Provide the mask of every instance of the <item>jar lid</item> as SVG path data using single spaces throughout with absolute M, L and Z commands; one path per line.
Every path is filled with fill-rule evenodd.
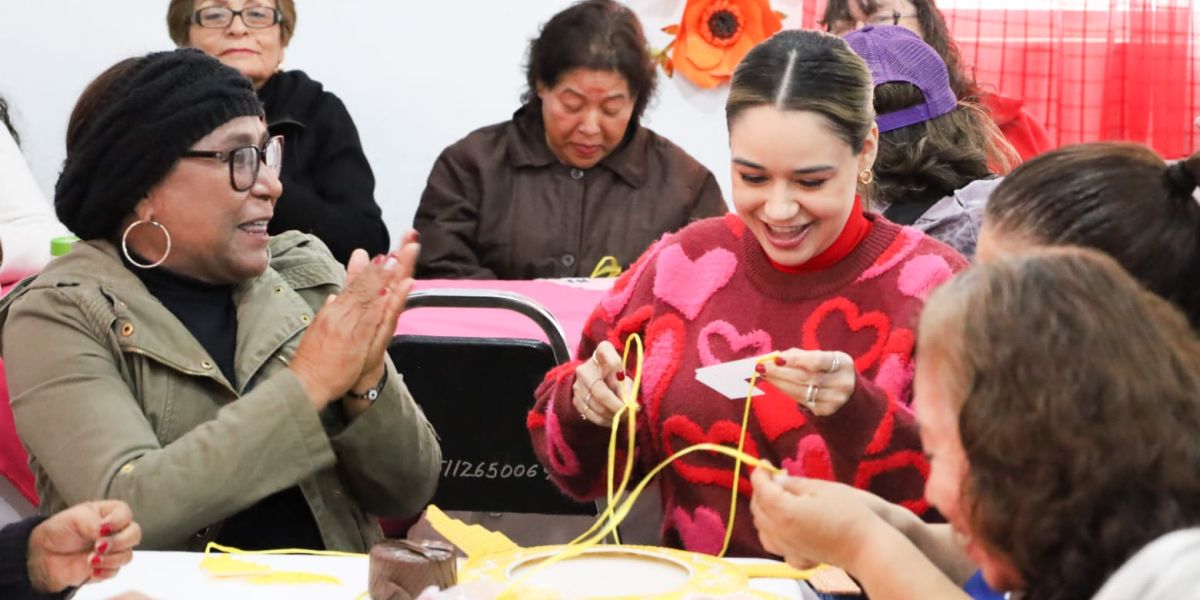
M 73 235 L 54 238 L 51 241 L 51 255 L 54 257 L 62 256 L 70 252 L 72 245 L 80 239 Z

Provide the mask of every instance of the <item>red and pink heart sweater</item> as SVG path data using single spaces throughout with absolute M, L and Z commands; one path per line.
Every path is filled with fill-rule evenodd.
M 931 290 L 968 265 L 957 252 L 919 232 L 870 214 L 872 229 L 845 258 L 822 272 L 787 273 L 773 267 L 759 243 L 735 214 L 696 223 L 655 243 L 619 280 L 590 317 L 577 355 L 587 359 L 600 341 L 609 340 L 621 350 L 629 333 L 640 333 L 646 346 L 640 399 L 636 464 L 642 474 L 679 449 L 705 441 L 736 447 L 745 399 L 730 400 L 695 380 L 695 368 L 793 347 L 842 351 L 852 356 L 859 376 L 854 394 L 837 414 L 820 418 L 766 382 L 760 385 L 768 393 L 754 397 L 745 450 L 801 476 L 837 480 L 863 488 L 922 513 L 928 509 L 922 493 L 928 470 L 910 410 L 915 328 L 919 312 Z M 535 450 L 557 485 L 575 499 L 592 500 L 605 494 L 609 431 L 582 419 L 571 401 L 576 360 L 547 373 L 527 422 Z M 726 532 L 734 459 L 710 453 L 693 453 L 673 463 L 660 474 L 664 513 L 663 545 L 714 554 L 719 551 Z M 746 467 L 738 481 L 739 504 L 729 556 L 764 556 L 747 503 L 753 491 Z

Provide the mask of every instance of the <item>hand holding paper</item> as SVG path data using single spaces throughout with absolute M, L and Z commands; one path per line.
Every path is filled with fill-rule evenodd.
M 749 381 L 757 368 L 760 378 L 794 399 L 814 414 L 820 416 L 829 416 L 841 409 L 853 394 L 857 381 L 852 358 L 843 352 L 791 349 L 696 369 L 696 379 L 729 399 L 742 399 L 747 398 Z M 762 395 L 762 391 L 756 388 L 750 396 Z

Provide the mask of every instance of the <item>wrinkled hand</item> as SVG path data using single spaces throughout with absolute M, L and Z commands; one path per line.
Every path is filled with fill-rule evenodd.
M 825 563 L 845 568 L 852 563 L 857 552 L 872 540 L 880 528 L 891 528 L 864 497 L 865 493 L 844 484 L 821 480 L 790 477 L 778 483 L 767 470 L 759 468 L 751 476 L 754 492 L 751 502 L 751 509 L 762 546 L 769 552 L 783 557 L 789 565 L 802 569 Z
M 839 411 L 848 401 L 855 390 L 857 379 L 852 358 L 843 352 L 800 350 L 795 347 L 780 352 L 775 362 L 764 363 L 759 375 L 817 416 L 829 416 Z
M 132 559 L 132 549 L 141 541 L 141 528 L 133 521 L 130 507 L 122 501 L 98 501 L 80 504 L 57 513 L 33 529 L 28 542 L 28 569 L 33 588 L 44 593 L 57 593 L 68 587 L 80 585 L 88 581 L 99 581 L 113 577 L 121 567 Z
M 616 414 L 624 405 L 620 395 L 626 392 L 631 383 L 625 372 L 621 355 L 609 341 L 599 343 L 591 358 L 580 364 L 575 371 L 572 402 L 581 417 L 598 426 L 609 428 Z
M 407 283 L 396 290 L 400 304 L 393 315 L 388 313 L 379 325 L 368 349 L 363 371 L 358 381 L 350 388 L 354 393 L 361 394 L 376 386 L 384 375 L 386 351 L 395 333 L 398 319 L 404 308 L 411 287 L 415 264 L 419 251 L 419 234 L 414 230 L 410 229 L 403 234 L 400 243 L 391 256 L 397 260 L 397 276 L 407 279 Z M 352 281 L 364 270 L 369 263 L 364 252 L 357 252 L 351 256 L 347 269 L 347 282 Z M 386 261 L 387 257 L 377 260 Z
M 303 336 L 290 366 L 306 389 L 315 408 L 320 410 L 331 401 L 342 396 L 353 387 L 361 387 L 361 391 L 376 386 L 383 373 L 383 357 L 413 284 L 412 275 L 419 248 L 411 235 L 406 235 L 399 248 L 391 254 L 368 261 L 365 252 L 357 249 L 351 256 L 346 284 L 341 293 L 330 296 Z

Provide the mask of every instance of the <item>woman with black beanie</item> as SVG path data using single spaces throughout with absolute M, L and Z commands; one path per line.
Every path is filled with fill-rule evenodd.
M 43 510 L 48 515 L 80 501 L 102 498 L 124 500 L 138 517 L 147 549 L 203 549 L 209 540 L 246 548 L 296 547 L 364 552 L 382 534 L 372 515 L 404 517 L 418 511 L 433 494 L 441 459 L 435 435 L 384 352 L 405 302 L 418 249 L 410 234 L 394 253 L 371 260 L 357 249 L 345 271 L 316 237 L 298 232 L 267 235 L 281 186 L 282 138 L 270 137 L 259 101 L 248 79 L 198 50 L 155 53 L 122 61 L 99 76 L 83 93 L 67 126 L 67 157 L 54 194 L 58 216 L 83 242 L 0 301 L 0 339 L 16 424 L 30 455 Z

